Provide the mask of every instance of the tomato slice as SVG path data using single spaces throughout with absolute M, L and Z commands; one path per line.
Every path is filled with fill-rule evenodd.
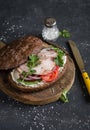
M 58 71 L 60 67 L 59 66 L 55 66 L 51 73 L 46 74 L 48 75 L 43 75 L 41 76 L 42 80 L 46 82 L 50 82 L 56 79 L 58 75 Z

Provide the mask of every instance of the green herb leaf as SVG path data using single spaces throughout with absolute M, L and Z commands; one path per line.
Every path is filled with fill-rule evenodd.
M 23 82 L 25 78 L 30 75 L 34 74 L 36 72 L 33 68 L 39 64 L 40 64 L 39 57 L 36 55 L 32 54 L 31 56 L 30 54 L 28 61 L 27 62 L 28 72 L 23 71 L 22 73 L 23 77 Z
M 69 102 L 68 99 L 67 94 L 68 90 L 64 90 L 62 94 L 61 95 L 60 100 L 64 102 L 64 103 Z
M 61 67 L 63 66 L 63 60 L 61 56 L 59 54 L 54 60 L 54 61 L 56 64 L 57 65 Z
M 42 80 L 29 81 L 26 81 L 21 79 L 17 79 L 18 83 L 25 84 L 25 85 L 29 85 L 36 84 Z
M 28 76 L 28 72 L 23 71 L 22 73 L 23 77 L 22 81 L 23 80 L 24 82 L 24 79 Z
M 37 55 L 31 54 L 33 55 L 30 55 L 28 60 L 27 65 L 29 68 L 34 67 L 40 63 L 39 61 L 39 57 Z
M 27 72 L 23 71 L 22 74 L 25 78 L 27 74 Z
M 39 59 L 39 57 L 37 55 L 33 54 L 29 56 L 29 60 L 33 63 L 37 62 Z
M 37 71 L 33 69 L 30 69 L 29 71 L 29 75 L 31 75 L 35 73 Z
M 27 64 L 28 68 L 29 72 L 28 71 L 29 75 L 30 75 L 36 72 L 37 71 L 33 70 L 33 67 L 38 66 L 36 65 L 40 64 L 39 57 L 36 55 L 32 54 L 31 56 L 30 54 Z
M 58 54 L 56 58 L 54 60 L 56 64 L 57 65 L 61 67 L 63 66 L 63 59 L 62 58 L 65 54 L 63 51 L 58 48 L 52 47 L 57 53 Z
M 59 32 L 60 36 L 66 38 L 70 38 L 71 36 L 70 32 L 69 31 L 64 29 L 65 30 L 63 30 Z

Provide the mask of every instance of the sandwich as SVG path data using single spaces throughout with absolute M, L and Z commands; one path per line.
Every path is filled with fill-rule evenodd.
M 20 91 L 25 92 L 31 92 L 40 91 L 49 87 L 50 87 L 58 81 L 62 77 L 64 73 L 67 68 L 67 64 L 68 60 L 67 55 L 64 50 L 54 45 L 49 44 L 44 42 L 40 39 L 38 37 L 32 36 L 27 36 L 25 37 L 15 41 L 10 44 L 8 44 L 1 49 L 0 52 L 0 70 L 4 70 L 8 71 L 9 69 L 8 77 L 11 87 L 13 87 Z

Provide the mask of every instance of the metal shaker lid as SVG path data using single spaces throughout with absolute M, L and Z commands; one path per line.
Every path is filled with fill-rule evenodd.
M 55 24 L 56 26 L 56 20 L 53 18 L 46 18 L 45 21 L 45 26 L 50 27 L 54 26 Z

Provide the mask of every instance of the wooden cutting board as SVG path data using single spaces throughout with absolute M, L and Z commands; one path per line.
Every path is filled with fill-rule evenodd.
M 72 86 L 74 81 L 75 75 L 75 67 L 73 61 L 70 57 L 71 56 L 67 55 L 68 59 L 67 69 L 66 70 L 64 74 L 60 80 L 53 84 L 55 85 L 51 86 L 49 86 L 51 87 L 44 90 L 38 92 L 28 93 L 22 92 L 16 89 L 11 86 L 10 85 L 7 78 L 8 76 L 8 72 L 6 71 L 0 71 L 0 89 L 6 94 L 16 100 L 23 103 L 27 104 L 38 105 L 42 105 L 50 103 L 58 100 L 60 97 L 63 91 L 63 90 L 67 89 L 68 91 Z M 0 48 L 2 48 L 5 44 L 2 42 L 0 42 Z

